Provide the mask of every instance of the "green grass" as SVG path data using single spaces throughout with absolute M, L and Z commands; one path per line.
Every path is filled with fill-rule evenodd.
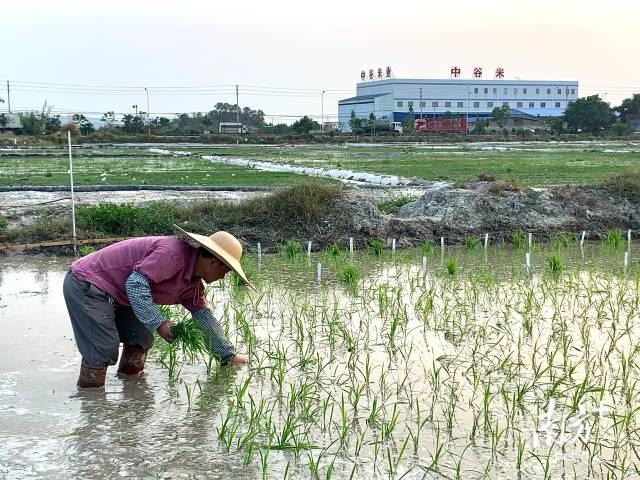
M 393 214 L 398 213 L 401 207 L 416 200 L 417 198 L 411 195 L 394 195 L 386 198 L 382 201 L 378 203 L 378 209 L 383 213 L 389 214 Z

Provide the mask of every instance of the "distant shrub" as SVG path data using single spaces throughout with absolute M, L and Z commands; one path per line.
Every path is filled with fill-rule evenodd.
M 478 174 L 477 179 L 478 181 L 493 182 L 497 180 L 497 179 L 494 175 L 486 173 L 483 172 L 483 173 Z
M 511 180 L 507 181 L 497 180 L 498 181 L 491 182 L 488 188 L 489 192 L 493 193 L 510 192 L 518 192 L 522 190 L 522 188 L 516 180 Z
M 610 175 L 603 183 L 604 188 L 615 194 L 633 199 L 640 199 L 640 170 L 631 170 L 624 172 Z
M 177 212 L 176 207 L 166 202 L 155 202 L 143 207 L 137 207 L 129 203 L 121 204 L 105 203 L 94 206 L 86 206 L 79 208 L 77 214 L 78 226 L 84 230 L 110 235 L 134 236 L 139 234 L 152 235 L 170 234 L 174 231 L 172 225 L 176 222 Z
M 379 203 L 378 204 L 378 209 L 382 212 L 386 214 L 393 214 L 398 213 L 401 207 L 416 200 L 416 197 L 411 195 L 398 195 L 389 197 Z
M 78 252 L 82 258 L 83 257 L 86 256 L 96 251 L 96 249 L 95 248 L 91 246 L 86 245 L 81 247 L 80 248 Z
M 0 216 L 0 231 L 4 231 L 7 227 L 8 223 L 5 217 L 1 215 Z

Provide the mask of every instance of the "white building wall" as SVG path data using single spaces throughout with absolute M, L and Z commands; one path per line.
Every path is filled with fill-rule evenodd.
M 578 98 L 578 81 L 536 81 L 514 80 L 474 80 L 452 79 L 430 80 L 390 79 L 377 81 L 363 82 L 357 84 L 357 96 L 385 93 L 389 95 L 376 100 L 376 109 L 400 112 L 409 112 L 409 102 L 413 102 L 413 109 L 416 114 L 422 109 L 423 113 L 441 114 L 447 111 L 454 113 L 487 114 L 494 108 L 506 103 L 512 109 L 524 110 L 535 115 L 535 110 L 565 109 L 568 103 Z M 422 95 L 422 107 L 420 101 Z M 388 105 L 391 100 L 392 106 Z

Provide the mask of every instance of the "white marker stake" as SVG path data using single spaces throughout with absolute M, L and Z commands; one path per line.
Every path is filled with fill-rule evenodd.
M 261 243 L 257 243 L 257 247 L 258 259 L 259 263 L 261 262 L 262 252 L 261 247 Z
M 353 237 L 350 237 L 349 240 L 349 247 L 350 255 L 353 256 L 354 248 L 354 244 Z
M 530 272 L 531 268 L 531 256 L 530 252 L 527 252 L 525 256 L 525 262 L 527 271 Z
M 488 233 L 485 234 L 484 243 L 484 249 L 486 250 L 488 246 L 488 241 L 489 237 Z
M 396 238 L 392 239 L 392 254 L 395 254 L 396 246 L 396 239 L 394 239 Z
M 628 236 L 628 242 L 629 248 L 630 250 L 631 244 L 631 229 L 628 230 L 627 238 Z
M 532 243 L 532 233 L 529 233 L 528 236 L 528 243 L 529 249 L 531 249 Z
M 624 267 L 625 271 L 626 271 L 628 264 L 629 252 L 627 251 L 625 251 L 624 256 Z
M 71 145 L 71 133 L 68 129 L 68 146 L 69 168 L 70 180 L 72 215 L 72 228 L 73 242 L 74 254 L 76 254 L 76 232 L 75 209 L 75 201 L 74 190 L 73 171 L 72 154 Z
M 312 242 L 310 241 L 308 242 L 307 253 L 309 257 L 311 256 Z
M 427 267 L 427 260 L 426 256 L 423 256 L 422 259 L 422 272 L 425 273 L 426 273 Z
M 441 247 L 443 250 L 445 246 L 445 242 L 444 237 L 441 237 Z
M 322 268 L 321 263 L 318 263 L 317 266 L 317 282 L 319 286 L 321 284 L 322 272 Z
M 583 247 L 586 234 L 586 231 L 582 231 L 582 234 L 580 242 L 580 246 L 581 248 Z

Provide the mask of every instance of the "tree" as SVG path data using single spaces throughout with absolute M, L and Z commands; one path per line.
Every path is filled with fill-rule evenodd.
M 0 114 L 0 128 L 4 128 L 9 122 L 8 118 L 6 117 L 4 113 L 2 114 Z
M 504 127 L 510 117 L 510 109 L 508 105 L 504 105 L 500 107 L 495 107 L 492 111 L 491 115 L 501 129 Z
M 369 114 L 368 123 L 369 131 L 373 134 L 375 130 L 376 118 L 375 114 L 373 112 Z
M 307 116 L 305 116 L 293 123 L 291 127 L 293 131 L 299 134 L 307 134 L 315 128 L 319 128 L 319 124 Z
M 105 127 L 110 128 L 114 127 L 115 126 L 117 122 L 114 111 L 111 111 L 104 113 L 100 121 L 105 123 Z
M 93 124 L 82 114 L 74 114 L 72 117 L 73 122 L 78 126 L 81 135 L 86 135 L 91 133 L 95 131 Z
M 624 99 L 620 106 L 616 107 L 615 109 L 620 115 L 620 120 L 625 123 L 628 115 L 640 115 L 640 94 L 633 94 L 631 98 Z
M 587 131 L 593 133 L 597 133 L 610 125 L 613 120 L 609 104 L 604 101 L 597 95 L 577 99 L 576 101 L 570 102 L 565 111 L 564 117 L 569 129 L 575 132 L 580 131 Z
M 125 114 L 123 117 L 123 130 L 127 133 L 138 133 L 142 131 L 144 127 L 144 122 L 142 118 L 138 115 Z
M 415 121 L 412 107 L 409 107 L 409 112 L 408 114 L 402 122 L 403 132 L 407 133 L 411 133 L 414 131 L 415 127 Z
M 552 134 L 560 134 L 564 133 L 565 129 L 564 121 L 563 117 L 548 117 L 546 121 Z
M 351 113 L 349 123 L 351 130 L 354 135 L 358 135 L 362 134 L 364 130 L 362 124 L 362 119 L 358 118 L 356 115 L 354 110 L 352 110 Z

